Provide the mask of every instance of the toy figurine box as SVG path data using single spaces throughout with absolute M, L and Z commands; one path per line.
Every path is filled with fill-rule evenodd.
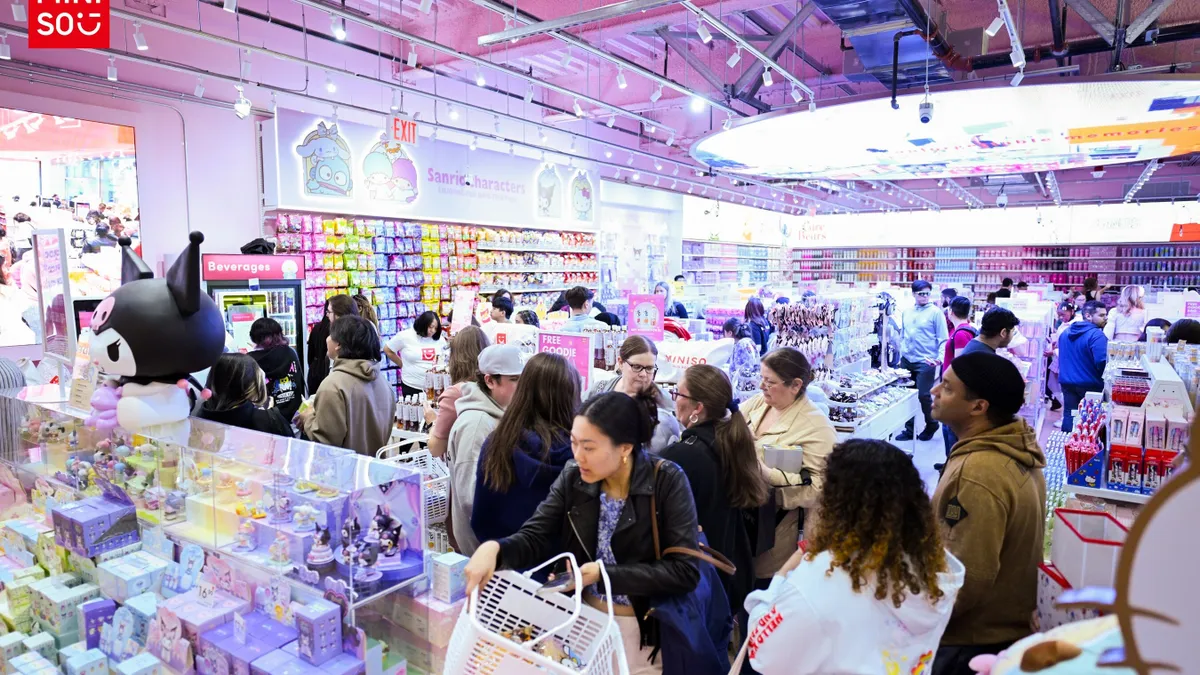
M 215 592 L 211 606 L 206 606 L 199 601 L 199 588 L 193 588 L 187 592 L 173 597 L 159 604 L 175 613 L 183 627 L 183 636 L 195 646 L 200 635 L 232 620 L 234 612 L 243 613 L 249 610 L 249 602 L 221 591 Z
M 102 495 L 55 506 L 51 509 L 56 543 L 85 557 L 91 557 L 103 552 L 127 546 L 138 541 L 139 533 L 135 506 L 125 492 L 101 477 L 97 477 L 97 484 L 101 487 Z
M 341 545 L 334 551 L 338 571 L 343 578 L 351 578 L 355 591 L 371 593 L 376 584 L 386 586 L 404 581 L 424 572 L 425 531 L 422 475 L 418 469 L 375 463 L 370 466 L 373 475 L 367 477 L 376 486 L 353 491 L 346 501 L 340 522 L 329 524 L 341 531 Z M 389 474 L 375 474 L 384 470 Z
M 145 551 L 140 551 L 103 563 L 98 568 L 99 586 L 105 595 L 121 603 L 125 603 L 129 598 L 147 592 L 158 592 L 164 573 L 168 566 L 167 562 Z

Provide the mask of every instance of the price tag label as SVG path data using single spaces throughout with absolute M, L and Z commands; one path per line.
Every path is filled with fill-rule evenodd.
M 216 589 L 215 585 L 208 581 L 200 581 L 197 586 L 199 603 L 203 606 L 210 608 L 214 606 Z
M 237 642 L 244 644 L 247 638 L 246 629 L 246 622 L 244 616 L 239 613 L 235 613 L 234 618 L 234 635 Z

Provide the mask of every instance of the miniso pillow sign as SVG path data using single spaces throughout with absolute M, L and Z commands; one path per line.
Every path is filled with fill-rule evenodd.
M 660 294 L 646 295 L 630 294 L 629 299 L 630 311 L 628 325 L 628 331 L 630 335 L 642 335 L 656 342 L 662 341 L 664 336 L 664 304 L 665 296 Z

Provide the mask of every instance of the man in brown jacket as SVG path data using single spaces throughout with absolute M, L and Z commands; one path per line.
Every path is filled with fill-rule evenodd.
M 969 659 L 981 654 L 994 654 L 1031 633 L 1031 621 L 1036 605 L 1037 569 L 1043 558 L 1046 489 L 1043 471 L 1045 460 L 1033 430 L 1017 415 L 1024 401 L 1025 382 L 1015 366 L 1005 358 L 991 353 L 978 352 L 957 357 L 944 374 L 943 380 L 933 391 L 933 417 L 950 427 L 959 439 L 952 448 L 933 499 L 934 512 L 941 525 L 947 548 L 966 566 L 966 577 L 935 659 L 932 675 L 972 675 Z

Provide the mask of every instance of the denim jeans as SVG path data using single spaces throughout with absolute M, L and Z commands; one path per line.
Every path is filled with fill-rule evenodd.
M 932 401 L 931 392 L 934 383 L 936 367 L 922 360 L 914 362 L 902 357 L 900 367 L 909 370 L 918 390 L 918 397 L 924 417 L 925 428 L 930 428 L 935 424 L 931 412 Z M 910 434 L 914 434 L 914 425 L 911 419 L 906 425 L 905 429 Z
M 1072 431 L 1074 419 L 1074 415 L 1078 408 L 1080 402 L 1089 391 L 1099 391 L 1085 387 L 1060 383 L 1063 393 L 1063 423 L 1062 430 L 1068 432 Z

